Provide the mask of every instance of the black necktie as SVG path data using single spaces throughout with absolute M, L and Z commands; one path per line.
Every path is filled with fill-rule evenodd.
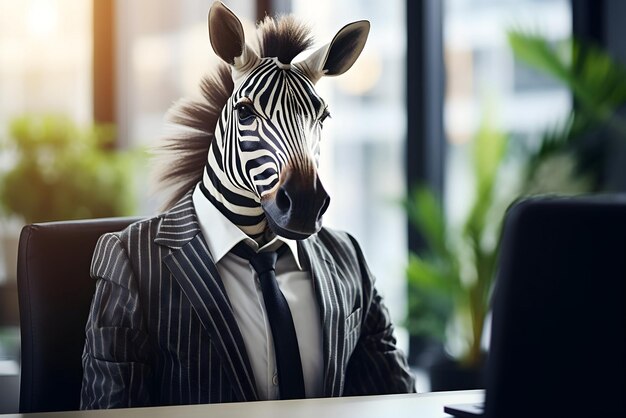
M 263 252 L 257 253 L 242 241 L 231 250 L 235 255 L 248 260 L 258 275 L 266 309 L 273 337 L 278 374 L 280 399 L 300 399 L 305 397 L 304 383 L 299 348 L 292 317 L 288 304 L 276 281 L 275 266 L 278 257 L 288 248 L 285 244 L 276 252 Z

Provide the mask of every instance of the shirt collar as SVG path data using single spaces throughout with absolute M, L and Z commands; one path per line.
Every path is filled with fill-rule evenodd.
M 260 248 L 256 242 L 250 238 L 219 211 L 203 194 L 198 184 L 195 188 L 192 198 L 198 221 L 201 230 L 215 263 L 217 263 L 236 245 L 243 240 L 257 252 L 265 249 L 274 247 L 277 242 L 282 242 L 288 246 L 294 258 L 299 269 L 302 270 L 298 255 L 297 242 L 277 236 L 272 240 Z

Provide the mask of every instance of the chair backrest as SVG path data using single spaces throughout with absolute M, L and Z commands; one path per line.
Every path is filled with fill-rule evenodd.
M 21 362 L 20 413 L 69 410 L 75 410 L 79 408 L 82 373 L 81 357 L 85 339 L 85 327 L 96 282 L 90 278 L 90 266 L 93 252 L 98 238 L 105 233 L 123 229 L 139 218 L 111 218 L 91 220 L 54 222 L 28 225 L 21 231 L 18 254 L 18 286 L 21 332 Z

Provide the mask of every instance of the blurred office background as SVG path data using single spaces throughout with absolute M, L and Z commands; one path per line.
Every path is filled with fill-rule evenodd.
M 476 267 L 482 259 L 492 262 L 502 210 L 517 195 L 538 192 L 582 192 L 624 189 L 624 141 L 602 139 L 622 136 L 621 119 L 612 117 L 624 97 L 612 98 L 604 114 L 587 116 L 583 129 L 571 129 L 571 120 L 579 117 L 596 91 L 592 82 L 575 84 L 592 89 L 580 99 L 565 73 L 545 64 L 555 57 L 573 72 L 577 64 L 593 73 L 589 60 L 576 61 L 572 37 L 592 46 L 616 78 L 626 57 L 626 5 L 618 0 L 393 0 L 383 1 L 225 0 L 250 29 L 267 13 L 294 13 L 312 25 L 318 46 L 328 42 L 346 22 L 369 19 L 373 30 L 361 57 L 350 71 L 337 79 L 319 81 L 317 88 L 330 105 L 332 117 L 325 125 L 320 172 L 332 199 L 325 224 L 349 231 L 358 238 L 398 327 L 399 344 L 410 353 L 412 365 L 425 371 L 442 359 L 467 359 L 472 349 L 478 367 L 487 336 L 473 334 L 468 312 L 480 311 L 488 322 L 488 306 L 466 303 L 476 282 L 488 291 L 491 281 Z M 0 196 L 1 200 L 0 317 L 0 413 L 16 411 L 19 375 L 19 327 L 15 278 L 16 239 L 23 222 L 156 213 L 160 201 L 148 192 L 145 150 L 171 129 L 164 118 L 169 107 L 181 97 L 198 97 L 198 82 L 217 60 L 210 47 L 205 23 L 210 0 L 23 0 L 0 0 Z M 454 271 L 453 286 L 441 289 L 426 282 L 447 280 Z M 417 390 L 430 390 L 430 380 L 420 378 Z M 438 253 L 436 236 L 446 249 Z M 450 254 L 460 261 L 451 264 Z

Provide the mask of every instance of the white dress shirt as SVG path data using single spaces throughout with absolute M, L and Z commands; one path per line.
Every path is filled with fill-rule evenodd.
M 229 252 L 239 241 L 245 241 L 257 251 L 274 247 L 277 241 L 285 242 L 290 250 L 284 253 L 277 262 L 275 271 L 278 284 L 286 299 L 291 311 L 298 341 L 303 370 L 306 398 L 321 397 L 323 393 L 323 359 L 321 318 L 310 272 L 303 270 L 300 264 L 296 242 L 278 237 L 259 249 L 257 244 L 224 216 L 203 194 L 197 185 L 193 194 L 193 202 L 201 230 L 222 280 L 233 309 L 234 315 L 242 335 L 254 374 L 259 399 L 268 400 L 279 399 L 279 392 L 277 370 L 273 340 L 269 323 L 257 274 L 247 260 L 242 259 Z

